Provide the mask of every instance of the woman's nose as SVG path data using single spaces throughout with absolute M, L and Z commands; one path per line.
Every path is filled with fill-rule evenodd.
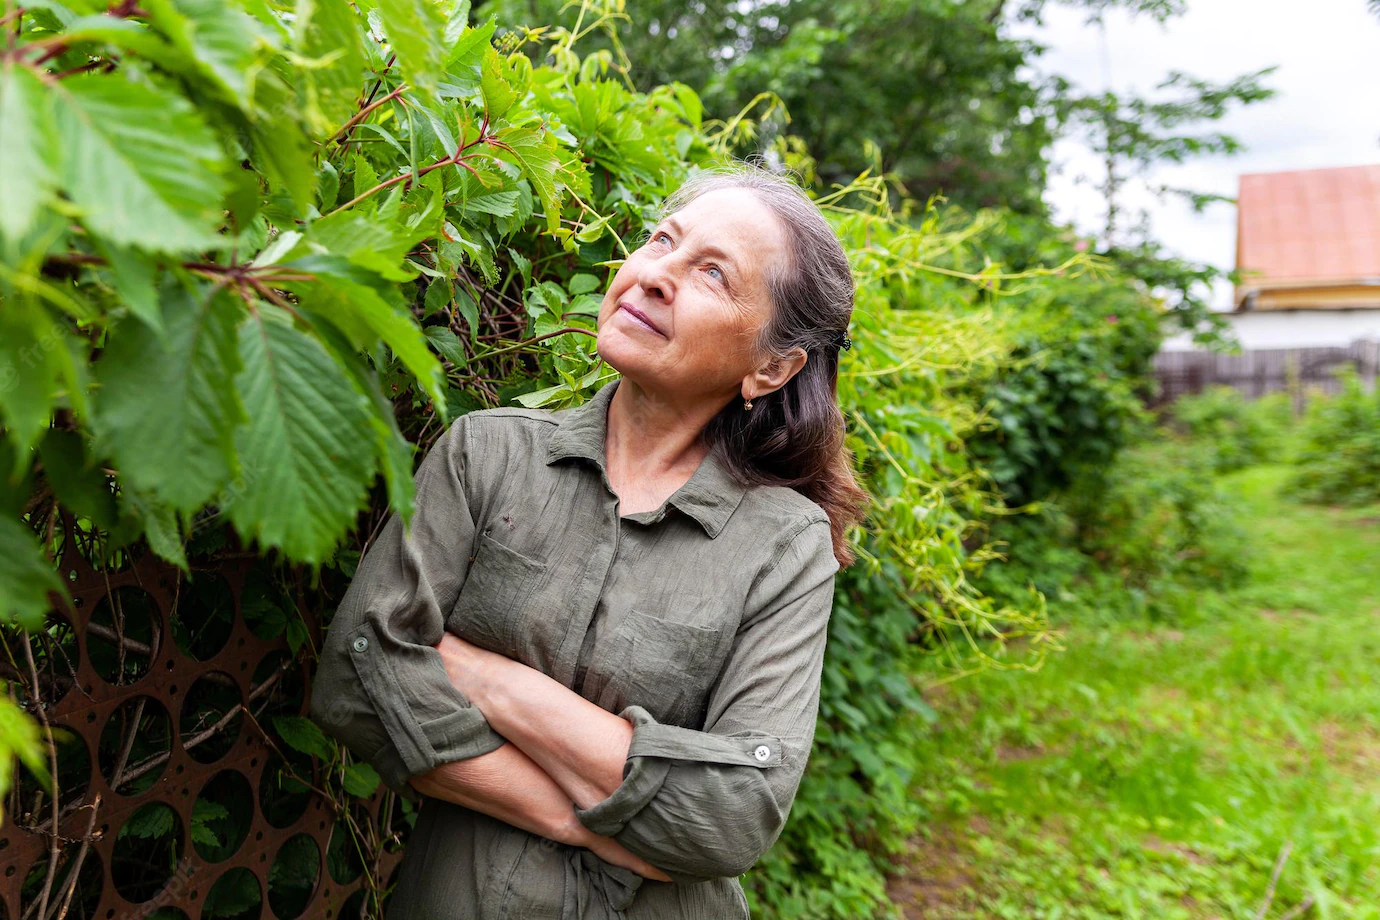
M 674 298 L 676 284 L 675 279 L 674 253 L 660 257 L 647 259 L 641 266 L 638 277 L 639 284 L 648 294 L 667 302 Z

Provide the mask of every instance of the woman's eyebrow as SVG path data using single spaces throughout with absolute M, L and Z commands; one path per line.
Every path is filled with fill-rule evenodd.
M 726 263 L 728 268 L 736 274 L 740 272 L 736 258 L 713 243 L 700 247 L 703 253 Z M 679 236 L 683 235 L 681 226 L 672 215 L 663 222 L 664 227 L 669 227 Z

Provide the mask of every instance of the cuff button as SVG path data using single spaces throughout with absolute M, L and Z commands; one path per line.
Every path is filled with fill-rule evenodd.
M 366 637 L 361 636 L 355 639 L 353 643 L 353 650 L 361 653 L 367 650 L 369 643 Z
M 755 758 L 760 762 L 764 762 L 770 758 L 771 754 L 770 748 L 766 745 L 759 745 L 753 752 Z

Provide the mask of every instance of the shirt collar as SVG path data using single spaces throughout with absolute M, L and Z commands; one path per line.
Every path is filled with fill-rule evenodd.
M 691 477 L 666 501 L 697 521 L 711 538 L 718 535 L 736 509 L 746 489 L 733 476 L 717 444 L 709 452 Z M 556 410 L 557 425 L 549 440 L 546 461 L 549 465 L 565 458 L 577 456 L 592 460 L 606 473 L 605 445 L 608 407 L 619 382 L 617 378 L 605 384 L 582 405 Z

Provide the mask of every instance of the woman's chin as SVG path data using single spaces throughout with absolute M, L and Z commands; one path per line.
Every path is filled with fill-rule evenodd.
M 616 330 L 601 331 L 597 340 L 596 350 L 602 360 L 624 376 L 635 378 L 651 375 L 655 377 L 656 369 L 663 364 L 661 356 L 653 353 L 645 342 L 634 341 Z

